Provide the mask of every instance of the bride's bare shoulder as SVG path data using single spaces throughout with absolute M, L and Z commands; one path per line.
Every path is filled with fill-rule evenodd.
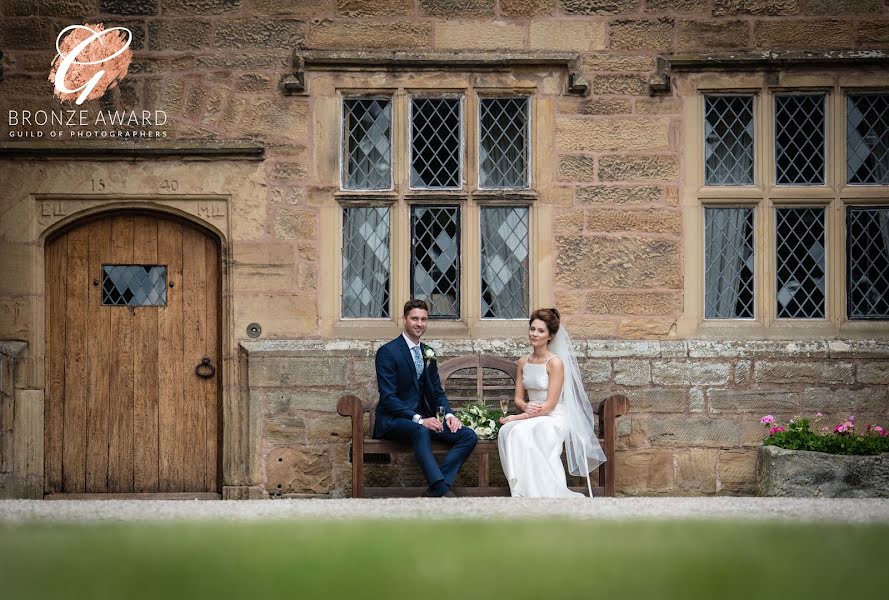
M 547 361 L 547 369 L 549 372 L 553 372 L 553 370 L 560 371 L 564 370 L 564 365 L 562 359 L 557 355 L 553 354 Z

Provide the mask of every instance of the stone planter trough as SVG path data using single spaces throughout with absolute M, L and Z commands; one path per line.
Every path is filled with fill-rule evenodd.
M 756 492 L 758 496 L 825 497 L 889 497 L 889 453 L 868 456 L 854 455 L 836 455 L 817 452 L 783 449 L 776 446 L 764 446 L 758 449 L 756 469 Z

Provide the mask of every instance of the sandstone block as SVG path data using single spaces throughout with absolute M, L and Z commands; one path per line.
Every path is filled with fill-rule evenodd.
M 713 11 L 713 16 L 737 15 L 742 14 L 762 16 L 771 16 L 799 14 L 799 0 L 715 0 Z
M 621 14 L 638 11 L 640 4 L 640 0 L 560 0 L 561 10 L 563 14 L 581 15 L 608 15 Z
M 352 48 L 378 49 L 383 48 L 419 48 L 431 46 L 432 36 L 432 28 L 430 24 L 418 22 L 369 23 L 355 22 L 337 22 L 323 21 L 312 25 L 307 35 L 307 46 L 313 48 L 331 48 L 335 49 Z
M 420 13 L 423 15 L 441 17 L 482 16 L 494 16 L 495 0 L 419 0 L 420 8 Z
M 557 21 L 547 20 L 545 21 L 532 21 L 529 28 L 530 49 L 542 49 L 587 52 L 594 50 L 602 50 L 605 46 L 605 24 L 601 22 L 572 20 L 568 21 L 561 20 Z
M 516 49 L 524 47 L 525 27 L 516 24 L 499 21 L 441 21 L 435 23 L 434 27 L 436 48 L 443 49 Z
M 584 211 L 580 210 L 563 209 L 556 211 L 553 221 L 555 230 L 561 235 L 578 235 L 583 231 L 584 225 Z
M 591 87 L 592 93 L 598 95 L 647 95 L 649 87 L 647 79 L 639 76 L 631 75 L 597 75 L 592 78 Z
M 889 384 L 889 361 L 870 361 L 864 362 L 858 364 L 857 381 L 861 383 L 878 384 Z
M 618 50 L 637 50 L 641 49 L 654 50 L 668 50 L 672 47 L 673 39 L 674 19 L 666 17 L 656 19 L 647 20 L 631 19 L 622 19 L 611 22 L 609 29 L 609 47 Z
M 618 385 L 631 386 L 651 385 L 651 367 L 649 362 L 645 360 L 619 359 L 614 361 L 614 383 Z
M 883 20 L 868 19 L 860 22 L 858 30 L 858 37 L 859 43 L 863 46 L 876 46 L 889 44 L 889 21 Z
M 641 209 L 609 209 L 589 210 L 586 225 L 586 231 L 607 233 L 614 232 L 635 232 L 673 234 L 677 235 L 681 234 L 681 224 L 680 213 L 674 210 L 653 208 Z
M 586 156 L 561 155 L 559 159 L 559 178 L 564 181 L 592 181 L 595 177 L 595 158 Z
M 632 106 L 629 99 L 606 97 L 596 97 L 588 99 L 566 98 L 559 98 L 559 111 L 563 114 L 601 115 L 624 114 L 628 114 L 632 112 Z
M 852 383 L 853 379 L 853 364 L 848 362 L 828 361 L 806 362 L 774 361 L 759 361 L 755 363 L 753 381 L 759 383 L 778 383 L 821 382 Z
M 760 415 L 772 413 L 796 414 L 800 409 L 800 398 L 798 392 L 783 389 L 779 390 L 722 389 L 710 389 L 707 393 L 709 410 L 714 413 L 727 412 L 731 413 L 750 412 Z
M 234 273 L 233 286 L 236 291 L 266 291 L 288 289 L 292 286 L 293 276 L 293 247 L 289 244 L 261 243 L 234 243 L 233 269 Z
M 884 0 L 807 0 L 805 8 L 806 14 L 821 16 L 866 15 L 879 15 L 883 10 L 885 5 Z
M 348 17 L 387 16 L 412 16 L 414 9 L 414 4 L 413 0 L 337 0 L 337 14 Z
M 555 304 L 559 309 L 563 315 L 574 314 L 580 312 L 585 302 L 585 293 L 571 290 L 554 290 Z
M 4 9 L 4 16 L 37 16 L 39 10 L 39 16 L 62 16 L 77 17 L 93 13 L 95 9 L 95 0 L 59 0 L 49 3 L 45 3 L 37 7 L 33 0 L 7 0 Z M 157 6 L 157 0 L 152 0 L 153 4 Z M 115 19 L 115 24 L 119 23 Z
M 335 412 L 338 399 L 343 395 L 352 394 L 362 398 L 361 387 L 356 385 L 354 389 L 316 388 L 283 388 L 261 392 L 270 414 L 285 414 L 292 415 L 296 411 L 309 411 Z M 275 380 L 273 375 L 268 378 L 273 384 Z
M 677 451 L 676 486 L 686 491 L 711 494 L 717 491 L 717 456 L 719 451 L 714 449 L 706 449 L 692 448 Z
M 249 323 L 258 322 L 262 325 L 264 332 L 272 332 L 275 337 L 303 337 L 306 331 L 314 331 L 317 327 L 317 299 L 315 293 L 294 293 L 279 295 L 265 294 L 239 293 L 234 295 L 235 331 L 243 332 Z
M 576 200 L 578 204 L 604 205 L 645 204 L 661 203 L 663 195 L 663 188 L 652 186 L 585 186 L 576 188 Z
M 339 442 L 348 441 L 351 437 L 351 419 L 337 415 L 322 415 L 320 416 L 306 416 L 305 420 L 307 427 L 307 439 L 310 444 L 315 444 L 331 442 Z
M 677 158 L 673 156 L 625 156 L 610 155 L 600 157 L 598 173 L 601 181 L 651 181 L 660 180 L 672 181 L 678 179 L 679 173 L 679 163 Z
M 656 65 L 654 59 L 649 56 L 643 55 L 616 55 L 610 54 L 587 54 L 582 57 L 582 66 L 585 71 L 598 72 L 617 72 L 621 73 L 629 71 L 634 71 L 647 73 L 655 71 Z
M 806 387 L 801 394 L 800 408 L 803 416 L 812 417 L 817 411 L 826 414 L 840 414 L 844 417 L 850 414 L 875 413 L 885 413 L 889 406 L 889 389 L 884 385 L 856 386 L 852 388 L 846 386 L 834 387 Z
M 318 217 L 316 211 L 304 209 L 290 208 L 286 208 L 282 207 L 277 209 L 275 217 L 275 230 L 276 234 L 279 239 L 302 239 L 315 238 L 317 234 Z
M 619 493 L 628 495 L 663 492 L 667 492 L 672 489 L 674 484 L 673 453 L 668 450 L 628 450 L 616 452 L 615 463 L 616 488 Z
M 237 49 L 276 48 L 289 49 L 294 47 L 305 39 L 304 23 L 298 20 L 290 19 L 251 18 L 241 19 L 232 19 L 226 18 L 215 21 L 214 46 L 223 49 Z
M 732 48 L 743 48 L 749 46 L 749 23 L 745 21 L 681 21 L 678 30 L 678 43 L 677 47 L 679 51 L 705 50 Z
M 99 4 L 99 12 L 119 15 L 154 15 L 158 14 L 159 0 L 101 0 Z
M 710 7 L 710 0 L 646 0 L 646 10 L 650 12 L 659 11 L 668 11 L 684 13 L 704 13 L 708 11 Z
M 622 319 L 618 328 L 618 332 L 621 337 L 630 338 L 655 338 L 675 335 L 676 323 L 676 319 L 669 317 L 647 317 L 649 318 Z
M 653 365 L 652 379 L 655 384 L 666 385 L 712 385 L 727 384 L 729 380 L 730 364 L 694 361 L 656 361 Z
M 149 49 L 158 51 L 175 50 L 190 50 L 209 46 L 212 32 L 212 26 L 210 21 L 206 21 L 194 19 L 161 19 L 149 23 L 148 27 L 149 37 Z
M 557 119 L 556 126 L 557 148 L 561 151 L 625 151 L 646 150 L 653 151 L 667 149 L 669 145 L 670 119 L 663 117 L 612 117 L 606 118 L 562 117 Z
M 558 255 L 556 263 L 556 279 L 558 284 L 576 288 L 639 288 L 656 287 L 678 288 L 681 284 L 681 272 L 680 251 L 677 241 L 634 237 L 610 238 L 596 236 L 565 237 L 558 241 Z
M 682 312 L 682 292 L 656 292 L 634 291 L 630 292 L 608 291 L 593 291 L 586 294 L 586 308 L 589 313 L 598 314 L 633 315 L 670 314 Z
M 187 15 L 191 14 L 214 15 L 236 12 L 243 4 L 242 0 L 163 0 L 163 11 L 164 15 Z
M 348 380 L 348 362 L 341 358 L 263 357 L 250 360 L 250 385 L 279 387 L 284 386 L 305 387 L 346 384 Z
M 617 332 L 617 323 L 612 320 L 596 318 L 583 315 L 584 316 L 572 316 L 569 320 L 572 332 L 578 331 L 577 336 L 582 337 L 614 337 Z
M 580 365 L 581 372 L 584 384 L 588 385 L 607 382 L 611 375 L 611 366 L 608 360 L 585 360 Z
M 332 483 L 332 467 L 330 459 L 326 450 L 306 447 L 282 447 L 274 450 L 269 453 L 266 463 L 266 486 L 269 492 L 275 494 L 301 493 L 324 494 L 330 491 Z
M 670 388 L 643 389 L 631 390 L 627 392 L 631 410 L 635 413 L 682 413 L 688 403 L 688 395 L 685 390 Z
M 634 103 L 634 111 L 639 114 L 671 114 L 678 115 L 681 110 L 681 102 L 679 98 L 673 98 L 660 97 L 656 98 L 644 98 L 636 99 Z
M 749 495 L 753 493 L 755 489 L 756 451 L 734 451 L 722 450 L 719 455 L 719 465 L 718 469 L 719 487 L 718 491 L 725 492 L 730 494 Z
M 657 419 L 652 419 L 648 424 L 650 440 L 653 445 L 668 446 L 723 447 L 736 447 L 740 445 L 740 429 L 737 423 L 724 419 L 710 419 L 698 417 L 661 417 Z
M 523 17 L 550 15 L 554 13 L 558 2 L 557 0 L 499 0 L 500 13 L 506 16 Z
M 807 21 L 759 21 L 754 24 L 754 47 L 773 50 L 778 49 L 804 49 L 808 50 L 824 48 L 854 48 L 854 33 L 852 24 L 848 21 L 834 20 L 819 20 Z

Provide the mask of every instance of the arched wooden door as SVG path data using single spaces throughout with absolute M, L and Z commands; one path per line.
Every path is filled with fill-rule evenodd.
M 47 493 L 219 492 L 220 488 L 221 392 L 220 345 L 220 255 L 218 242 L 192 224 L 151 214 L 119 214 L 83 223 L 50 240 L 46 249 L 47 393 L 45 407 L 45 489 Z

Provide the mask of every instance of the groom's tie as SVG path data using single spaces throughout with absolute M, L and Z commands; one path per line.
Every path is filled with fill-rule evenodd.
M 421 350 L 419 345 L 412 347 L 412 354 L 417 377 L 419 379 L 423 371 L 423 363 L 421 355 Z

